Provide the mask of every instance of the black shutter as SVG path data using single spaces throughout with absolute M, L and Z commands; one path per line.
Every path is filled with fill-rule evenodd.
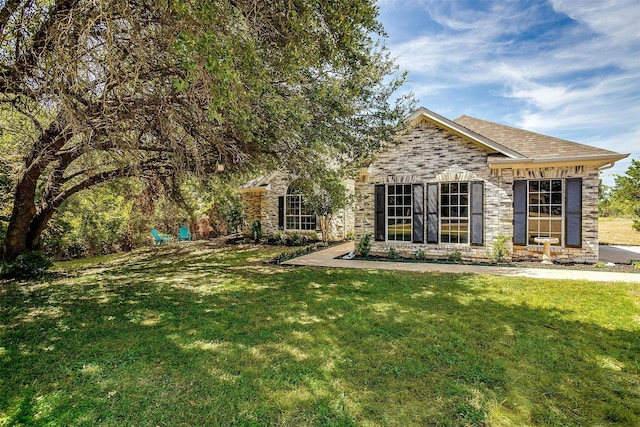
M 438 183 L 427 184 L 427 243 L 438 243 Z
M 513 190 L 513 198 L 514 202 L 513 213 L 514 222 L 513 223 L 513 245 L 523 246 L 527 244 L 527 181 L 523 180 L 514 181 Z
M 284 209 L 285 197 L 283 196 L 279 196 L 278 199 L 278 228 L 280 229 L 284 229 Z
M 375 185 L 374 196 L 375 215 L 374 228 L 374 237 L 376 241 L 385 241 L 385 227 L 386 217 L 385 212 L 386 208 L 385 197 L 385 185 Z
M 421 184 L 413 184 L 412 188 L 413 202 L 413 218 L 412 241 L 415 243 L 424 243 L 424 186 Z
M 580 248 L 582 245 L 582 238 L 581 234 L 582 228 L 582 178 L 571 178 L 565 180 L 565 237 L 566 241 L 565 246 L 570 247 L 575 247 Z
M 483 240 L 484 232 L 483 228 L 484 208 L 484 184 L 483 181 L 471 182 L 470 201 L 470 217 L 471 245 L 483 245 L 484 241 Z

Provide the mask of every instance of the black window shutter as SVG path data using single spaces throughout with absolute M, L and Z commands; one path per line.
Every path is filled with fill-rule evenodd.
M 374 237 L 376 241 L 385 241 L 385 228 L 386 217 L 385 212 L 386 208 L 385 197 L 385 185 L 375 185 L 374 196 L 375 215 L 374 228 Z
M 484 183 L 481 181 L 471 182 L 470 205 L 471 245 L 483 245 L 484 241 Z
M 527 244 L 527 214 L 528 216 L 527 207 L 527 181 L 523 180 L 515 180 L 513 187 L 513 198 L 514 200 L 513 215 L 514 220 L 513 225 L 513 244 L 516 245 L 523 246 Z
M 285 197 L 283 196 L 279 196 L 278 199 L 278 228 L 280 229 L 284 229 L 284 205 Z
M 570 247 L 582 247 L 582 237 L 581 233 L 582 229 L 582 178 L 569 178 L 565 180 L 565 208 L 566 212 L 565 217 L 565 237 L 566 241 L 565 246 Z
M 427 243 L 438 243 L 438 183 L 432 183 L 427 185 Z
M 412 188 L 413 204 L 413 218 L 412 241 L 415 243 L 424 243 L 424 188 L 423 184 L 413 184 Z

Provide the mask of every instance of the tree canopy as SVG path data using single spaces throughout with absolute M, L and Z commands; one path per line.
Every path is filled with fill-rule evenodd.
M 0 4 L 0 110 L 3 131 L 13 136 L 3 139 L 3 150 L 17 156 L 13 203 L 4 246 L 6 260 L 38 248 L 40 236 L 58 207 L 69 197 L 104 181 L 125 177 L 172 180 L 188 174 L 204 175 L 215 172 L 216 163 L 225 163 L 225 173 L 232 174 L 254 169 L 285 168 L 304 178 L 323 168 L 357 164 L 390 139 L 408 108 L 407 98 L 391 99 L 404 79 L 381 43 L 384 33 L 378 21 L 375 1 L 294 0 L 267 2 L 251 0 L 4 0 Z

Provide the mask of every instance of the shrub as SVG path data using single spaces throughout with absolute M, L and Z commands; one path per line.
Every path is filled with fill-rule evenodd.
M 298 233 L 296 232 L 292 232 L 288 239 L 288 243 L 292 246 L 300 246 L 304 244 L 304 240 L 302 236 Z
M 415 254 L 415 258 L 418 260 L 425 260 L 427 257 L 425 252 L 421 249 L 418 249 Z
M 461 262 L 462 260 L 462 255 L 460 251 L 456 249 L 451 252 L 448 257 L 448 261 L 453 262 Z
M 40 252 L 29 252 L 18 256 L 14 261 L 4 264 L 0 275 L 3 277 L 28 280 L 33 279 L 38 279 L 44 277 L 52 266 L 52 262 Z
M 312 242 L 316 242 L 320 241 L 320 238 L 317 232 L 316 231 L 312 231 L 309 235 L 309 241 Z
M 255 220 L 251 227 L 251 238 L 257 243 L 262 238 L 262 234 L 261 223 L 259 220 Z
M 496 262 L 505 262 L 509 256 L 509 252 L 507 244 L 509 240 L 510 236 L 501 234 L 499 234 L 493 242 L 492 251 L 489 258 Z
M 598 262 L 593 265 L 594 267 L 595 268 L 602 269 L 606 268 L 606 264 L 603 262 Z
M 353 231 L 349 231 L 346 236 L 346 239 L 350 241 L 356 240 L 355 239 L 355 233 Z
M 391 246 L 388 250 L 388 258 L 391 259 L 399 259 L 400 257 L 400 253 L 396 248 L 392 247 Z
M 366 233 L 360 240 L 357 245 L 356 247 L 356 251 L 358 255 L 365 257 L 369 255 L 371 250 L 371 240 L 372 234 L 370 233 Z

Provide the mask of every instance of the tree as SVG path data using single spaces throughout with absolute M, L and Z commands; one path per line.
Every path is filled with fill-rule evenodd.
M 41 234 L 58 208 L 68 197 L 106 181 L 130 176 L 171 181 L 192 173 L 202 177 L 215 171 L 215 163 L 225 163 L 225 173 L 238 173 L 254 168 L 286 168 L 300 176 L 309 177 L 326 167 L 327 160 L 355 166 L 389 139 L 410 105 L 405 98 L 389 102 L 404 78 L 386 52 L 372 37 L 383 37 L 374 0 L 302 0 L 266 2 L 251 0 L 4 0 L 0 5 L 0 113 L 19 117 L 9 124 L 19 133 L 13 152 L 21 154 L 21 171 L 15 178 L 13 205 L 4 243 L 5 260 L 39 248 Z M 30 126 L 16 126 L 27 120 Z
M 610 199 L 614 200 L 618 203 L 627 207 L 627 211 L 632 211 L 637 218 L 634 222 L 633 227 L 636 231 L 640 231 L 640 161 L 632 159 L 631 164 L 626 171 L 624 175 L 617 175 L 614 180 L 615 184 L 611 194 Z
M 304 204 L 308 212 L 318 217 L 323 242 L 327 242 L 331 233 L 331 228 L 334 214 L 348 206 L 353 200 L 353 195 L 348 192 L 345 186 L 343 177 L 339 171 L 325 171 L 324 176 L 318 177 L 312 181 L 299 181 L 294 185 L 301 191 L 304 196 Z

